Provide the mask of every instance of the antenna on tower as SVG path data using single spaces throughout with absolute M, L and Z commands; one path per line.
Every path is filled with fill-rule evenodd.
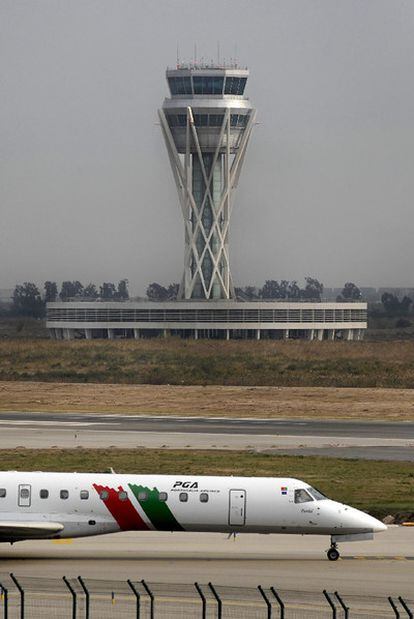
M 217 41 L 217 65 L 220 66 L 220 41 Z
M 197 63 L 197 45 L 198 44 L 194 43 L 194 65 L 198 64 Z
M 176 53 L 176 59 L 177 69 L 178 69 L 180 64 L 179 55 L 179 44 L 177 40 Z

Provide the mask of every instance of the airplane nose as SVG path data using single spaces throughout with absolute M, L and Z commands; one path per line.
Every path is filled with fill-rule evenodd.
M 360 526 L 369 530 L 374 533 L 378 533 L 387 530 L 387 526 L 379 520 L 370 515 L 355 509 L 356 514 L 355 515 L 359 525 Z

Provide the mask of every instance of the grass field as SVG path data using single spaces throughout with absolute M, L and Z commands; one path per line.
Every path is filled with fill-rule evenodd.
M 281 342 L 219 341 L 193 341 L 170 338 L 138 341 L 87 341 L 65 342 L 42 340 L 20 340 L 0 341 L 0 380 L 11 381 L 25 380 L 38 381 L 189 385 L 258 385 L 281 386 L 414 388 L 414 342 L 316 342 L 294 341 Z
M 55 449 L 43 450 L 20 449 L 0 451 L 0 470 L 42 470 L 90 472 L 102 472 L 112 466 L 117 473 L 188 474 L 262 476 L 286 476 L 300 478 L 317 487 L 331 498 L 348 503 L 381 517 L 400 512 L 414 512 L 414 464 L 403 462 L 359 461 L 314 457 L 277 456 L 237 451 L 204 451 L 144 450 L 140 449 L 126 450 L 115 449 L 95 450 L 88 449 L 62 450 Z
M 284 418 L 408 421 L 414 421 L 414 404 L 413 391 L 408 389 L 306 387 L 253 387 L 213 385 L 207 386 L 145 385 L 39 382 L 19 381 L 2 381 L 0 385 L 0 411 L 76 412 L 130 414 L 148 414 L 186 416 Z

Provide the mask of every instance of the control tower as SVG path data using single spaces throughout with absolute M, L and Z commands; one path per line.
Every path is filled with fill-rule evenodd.
M 361 339 L 367 327 L 367 304 L 363 302 L 337 302 L 289 299 L 265 299 L 246 301 L 236 299 L 229 266 L 229 229 L 233 192 L 237 185 L 256 114 L 245 93 L 248 71 L 234 66 L 178 65 L 176 69 L 167 70 L 166 75 L 170 93 L 158 113 L 177 189 L 185 226 L 185 247 L 184 270 L 177 301 L 133 301 L 77 299 L 47 303 L 47 325 L 51 338 L 68 339 L 176 337 L 200 339 L 293 339 L 344 340 Z
M 229 225 L 232 206 L 232 194 L 237 185 L 256 114 L 249 100 L 244 94 L 249 72 L 236 66 L 216 66 L 178 65 L 176 69 L 168 69 L 166 73 L 170 94 L 159 111 L 161 125 L 178 193 L 185 229 L 185 246 L 184 271 L 177 299 L 228 299 L 235 298 L 229 263 Z

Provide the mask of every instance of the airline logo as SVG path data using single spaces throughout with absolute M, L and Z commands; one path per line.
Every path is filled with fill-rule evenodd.
M 281 494 L 283 495 L 287 495 L 288 493 L 288 488 L 286 486 L 282 486 L 281 489 Z
M 159 492 L 157 488 L 152 489 L 144 486 L 133 484 L 128 485 L 136 501 L 135 506 L 128 496 L 128 492 L 121 486 L 117 488 L 93 484 L 94 488 L 103 501 L 106 507 L 116 521 L 121 530 L 148 530 L 152 527 L 157 530 L 176 531 L 182 531 L 183 528 L 174 516 L 167 503 L 159 500 Z M 142 517 L 144 513 L 150 524 L 150 526 Z M 140 514 L 137 508 L 137 503 L 142 511 Z

